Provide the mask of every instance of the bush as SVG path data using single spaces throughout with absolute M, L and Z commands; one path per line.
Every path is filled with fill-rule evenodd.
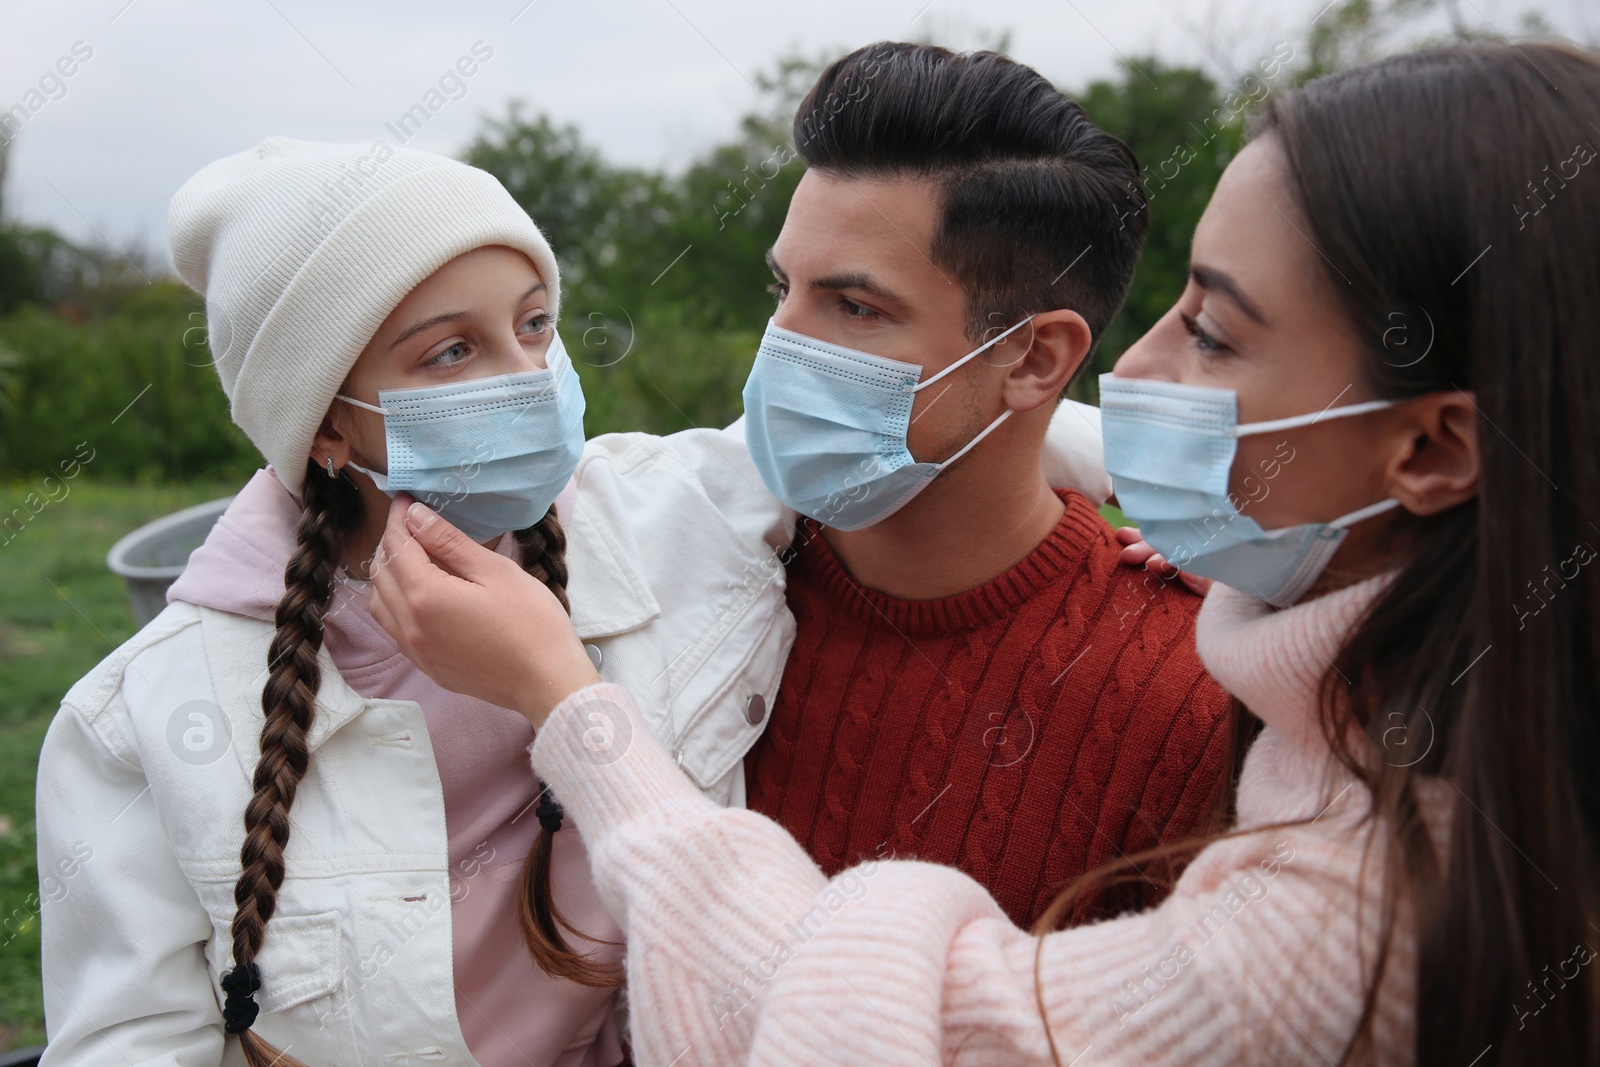
M 546 232 L 563 267 L 562 334 L 585 386 L 588 435 L 623 429 L 665 433 L 695 425 L 724 425 L 741 414 L 741 390 L 771 308 L 763 253 L 777 237 L 803 166 L 787 146 L 787 115 L 818 64 L 795 59 L 764 81 L 770 107 L 745 119 L 735 140 L 704 153 L 679 176 L 612 165 L 574 129 L 511 104 L 502 118 L 487 119 L 464 158 L 496 175 Z M 146 285 L 140 256 L 78 247 L 46 231 L 0 228 L 0 475 L 43 476 L 88 444 L 94 478 L 242 478 L 262 460 L 231 420 L 204 342 L 203 303 L 173 279 Z M 1152 227 L 1125 307 L 1107 331 L 1072 394 L 1092 402 L 1097 393 L 1095 377 L 1165 312 L 1185 286 L 1189 237 L 1216 177 L 1240 143 L 1239 115 L 1220 109 L 1221 88 L 1201 72 L 1147 59 L 1089 87 L 1081 98 L 1090 117 L 1126 139 L 1150 169 Z
M 740 416 L 743 408 L 741 393 L 760 340 L 762 330 L 711 330 L 697 324 L 699 319 L 672 305 L 662 305 L 632 320 L 586 319 L 563 312 L 562 338 L 582 381 L 587 403 L 586 430 L 590 437 L 604 432 L 638 430 L 664 434 L 695 426 L 724 426 Z
M 109 314 L 57 314 L 29 304 L 0 319 L 0 346 L 7 354 L 0 370 L 0 472 L 31 478 L 54 471 L 86 441 L 93 454 L 89 467 L 97 478 L 150 479 L 241 478 L 261 463 L 258 454 L 229 418 L 228 408 L 203 341 L 202 307 L 194 293 L 176 282 L 162 280 L 127 294 Z
M 203 308 L 197 296 L 176 282 L 160 281 L 129 294 L 115 313 L 76 321 L 31 304 L 0 320 L 0 473 L 29 479 L 57 471 L 59 463 L 93 451 L 87 467 L 97 479 L 187 481 L 204 478 L 243 479 L 263 461 L 232 420 L 203 339 Z M 588 434 L 641 429 L 662 434 L 695 425 L 725 425 L 741 413 L 740 391 L 759 342 L 760 330 L 711 330 L 699 324 L 699 317 L 672 305 L 658 305 L 639 314 L 619 306 L 605 313 L 569 306 L 563 312 L 562 336 L 586 390 Z

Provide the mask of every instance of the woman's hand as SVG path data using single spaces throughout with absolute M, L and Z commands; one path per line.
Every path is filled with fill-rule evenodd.
M 1189 589 L 1203 597 L 1213 584 L 1211 579 L 1181 571 L 1166 560 L 1141 538 L 1138 528 L 1129 526 L 1116 529 L 1114 535 L 1117 541 L 1124 546 L 1119 558 L 1121 562 L 1135 566 L 1144 565 L 1146 569 L 1163 578 L 1178 577 Z
M 476 543 L 424 505 L 401 493 L 394 499 L 374 572 L 373 616 L 413 663 L 442 687 L 519 711 L 538 729 L 555 706 L 573 692 L 600 679 L 562 607 L 550 590 L 506 557 Z

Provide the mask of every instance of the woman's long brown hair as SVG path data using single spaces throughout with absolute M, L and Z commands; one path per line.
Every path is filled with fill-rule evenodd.
M 253 1032 L 255 991 L 270 985 L 274 976 L 260 973 L 257 961 L 284 877 L 284 851 L 290 835 L 289 809 L 310 762 L 307 741 L 321 679 L 318 655 L 324 640 L 323 622 L 346 537 L 359 526 L 364 509 L 359 491 L 344 476 L 332 477 L 308 461 L 295 549 L 285 570 L 285 591 L 277 608 L 262 703 L 265 716 L 251 798 L 244 813 L 245 835 L 235 896 L 237 910 L 232 925 L 234 967 L 224 978 L 228 1031 L 237 1033 L 249 1067 L 306 1067 Z M 622 984 L 620 970 L 598 966 L 566 944 L 561 928 L 577 933 L 560 916 L 553 899 L 550 880 L 553 833 L 542 830 L 525 864 L 522 927 L 529 950 L 542 968 L 553 975 L 593 986 L 612 987 Z M 524 569 L 550 587 L 566 606 L 565 537 L 553 507 L 537 525 L 515 533 Z
M 1592 565 L 1600 531 L 1600 55 L 1563 44 L 1474 43 L 1414 52 L 1324 78 L 1273 100 L 1253 135 L 1276 139 L 1287 161 L 1288 184 L 1328 280 L 1368 346 L 1367 382 L 1379 397 L 1404 398 L 1453 389 L 1471 390 L 1478 413 L 1479 489 L 1476 500 L 1429 518 L 1403 517 L 1395 526 L 1388 561 L 1399 573 L 1344 642 L 1321 693 L 1322 728 L 1335 755 L 1370 791 L 1370 849 L 1381 865 L 1378 943 L 1360 1014 L 1340 1064 L 1375 1059 L 1376 1006 L 1402 902 L 1417 924 L 1416 1062 L 1422 1067 L 1600 1063 L 1600 968 L 1591 965 L 1600 938 L 1600 569 Z M 1423 778 L 1447 783 L 1454 803 L 1445 855 L 1434 849 L 1417 796 Z M 1059 899 L 1036 932 L 1051 930 L 1065 905 Z M 1093 872 L 1062 896 L 1079 893 L 1105 872 Z

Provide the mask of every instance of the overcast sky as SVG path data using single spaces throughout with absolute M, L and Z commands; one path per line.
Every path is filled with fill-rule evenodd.
M 1244 68 L 1284 37 L 1296 40 L 1327 0 L 812 0 L 804 4 L 746 0 L 536 0 L 332 2 L 322 0 L 117 0 L 0 2 L 0 109 L 21 105 L 30 113 L 15 140 L 5 198 L 7 216 L 53 227 L 77 239 L 140 243 L 164 257 L 166 204 L 181 182 L 206 163 L 273 135 L 344 141 L 399 140 L 386 125 L 419 102 L 464 55 L 492 53 L 435 114 L 410 144 L 452 154 L 464 147 L 484 114 L 499 114 L 513 95 L 579 128 L 614 161 L 675 169 L 732 133 L 757 96 L 750 82 L 778 55 L 797 46 L 808 53 L 933 32 L 942 43 L 969 47 L 983 31 L 1011 31 L 1013 54 L 1069 89 L 1111 72 L 1120 55 L 1158 54 L 1173 61 L 1208 61 L 1225 52 Z M 1596 0 L 1466 0 L 1463 10 L 1514 33 L 1518 13 L 1536 6 L 1561 30 L 1593 40 L 1600 29 Z

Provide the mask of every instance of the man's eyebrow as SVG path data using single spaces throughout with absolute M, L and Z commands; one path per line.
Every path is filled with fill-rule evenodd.
M 1266 319 L 1257 306 L 1244 295 L 1240 287 L 1230 275 L 1218 269 L 1202 265 L 1192 265 L 1190 271 L 1190 277 L 1203 289 L 1217 291 L 1228 297 L 1250 318 L 1259 324 L 1267 325 Z
M 437 325 L 460 320 L 468 315 L 464 310 L 439 315 L 417 323 L 405 330 L 391 345 L 391 350 L 417 334 Z M 519 305 L 537 293 L 547 288 L 546 283 L 540 281 L 516 299 L 515 303 Z
M 876 281 L 864 271 L 846 271 L 813 279 L 810 284 L 811 290 L 858 290 L 873 296 L 886 303 L 890 303 L 903 308 L 907 306 L 907 302 L 896 293 Z
M 814 291 L 853 289 L 869 294 L 886 303 L 891 303 L 903 308 L 909 305 L 898 293 L 875 281 L 867 272 L 856 270 L 842 272 L 813 279 L 808 287 Z M 782 281 L 787 282 L 787 276 L 770 249 L 765 254 L 765 260 L 770 270 Z

